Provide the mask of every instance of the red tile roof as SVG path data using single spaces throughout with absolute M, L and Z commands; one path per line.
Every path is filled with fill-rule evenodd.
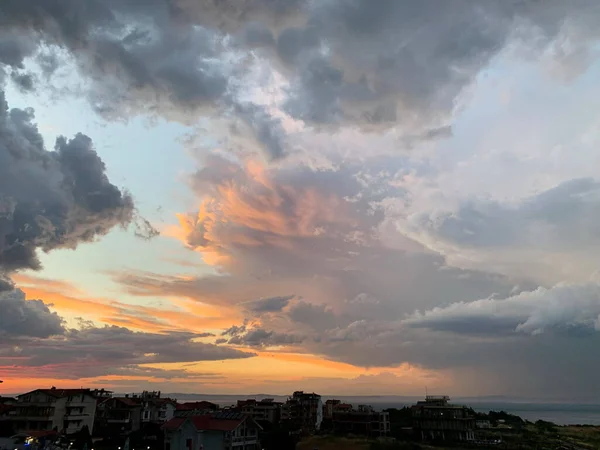
M 196 416 L 191 418 L 192 423 L 197 430 L 202 430 L 206 431 L 210 430 L 219 431 L 231 431 L 237 428 L 246 418 L 234 419 L 216 419 L 207 414 L 202 416 Z
M 199 431 L 232 431 L 235 429 L 247 419 L 244 417 L 233 419 L 229 419 L 215 418 L 207 414 L 205 415 L 199 415 L 186 418 L 178 417 L 173 418 L 164 424 L 162 428 L 169 431 L 173 431 L 178 429 L 189 419 L 195 428 Z
M 187 419 L 188 418 L 183 418 L 175 417 L 166 422 L 162 427 L 163 429 L 171 431 L 178 430 L 176 429 L 180 428 Z

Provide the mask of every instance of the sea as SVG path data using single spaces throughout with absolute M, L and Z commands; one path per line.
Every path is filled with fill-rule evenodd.
M 465 405 L 471 407 L 477 412 L 502 411 L 519 416 L 523 419 L 534 422 L 538 420 L 542 420 L 554 423 L 558 425 L 600 425 L 600 404 L 555 402 L 554 403 L 511 400 L 510 401 L 475 397 L 451 399 L 451 403 Z M 345 403 L 356 405 L 362 404 L 370 405 L 377 410 L 410 406 L 422 398 L 414 397 L 358 396 L 347 397 L 343 396 L 330 396 L 322 395 L 323 401 L 333 397 Z M 188 401 L 209 401 L 224 406 L 234 405 L 238 399 L 253 398 L 257 399 L 270 398 L 283 402 L 288 398 L 284 396 L 262 394 L 250 395 L 209 395 L 187 394 L 165 394 L 181 402 Z

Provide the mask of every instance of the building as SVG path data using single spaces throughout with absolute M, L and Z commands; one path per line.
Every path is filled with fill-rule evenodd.
M 350 405 L 340 404 L 332 411 L 332 425 L 334 433 L 353 434 L 371 437 L 381 437 L 388 436 L 390 431 L 389 412 L 380 412 L 374 411 L 372 407 L 365 405 L 359 405 L 357 410 Z
M 412 407 L 413 423 L 413 427 L 415 434 L 423 440 L 462 441 L 471 441 L 475 439 L 475 419 L 470 413 L 469 408 L 462 406 L 449 404 L 449 396 L 427 396 L 425 401 L 420 401 Z
M 142 407 L 141 412 L 141 423 L 159 423 L 161 424 L 173 418 L 178 403 L 174 400 L 169 398 L 161 398 L 161 391 L 145 391 L 138 396 L 134 397 L 134 399 L 139 399 Z
M 209 414 L 197 414 L 191 411 L 187 417 L 175 417 L 162 426 L 165 433 L 164 450 L 260 450 L 259 433 L 262 429 L 251 417 L 240 413 L 222 411 Z
M 280 422 L 283 403 L 279 402 L 275 402 L 274 399 L 265 399 L 258 401 L 255 399 L 249 399 L 247 400 L 238 400 L 236 409 L 242 413 L 249 416 L 258 421 L 266 421 L 275 424 Z
M 144 391 L 139 394 L 128 394 L 123 397 L 108 397 L 100 400 L 97 407 L 96 422 L 96 436 L 114 436 L 127 434 L 153 424 L 161 425 L 174 417 L 177 407 L 177 402 L 169 398 L 161 398 L 161 391 Z
M 142 413 L 142 404 L 138 399 L 128 397 L 111 397 L 98 402 L 95 427 L 97 436 L 113 436 L 124 435 L 140 429 Z
M 282 408 L 282 420 L 286 420 L 299 429 L 305 432 L 312 432 L 319 429 L 323 420 L 323 404 L 320 395 L 313 393 L 305 393 L 302 391 L 295 391 Z
M 341 401 L 336 399 L 328 399 L 325 403 L 323 409 L 323 413 L 324 419 L 332 419 L 333 415 L 333 412 L 336 407 L 341 404 Z
M 39 389 L 17 396 L 17 402 L 13 405 L 14 413 L 9 416 L 15 432 L 44 431 L 54 430 L 70 434 L 80 431 L 86 425 L 91 433 L 93 431 L 96 408 L 96 392 L 89 389 L 58 389 L 53 387 L 49 389 Z

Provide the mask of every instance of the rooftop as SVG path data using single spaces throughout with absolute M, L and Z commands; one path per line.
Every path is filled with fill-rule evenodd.
M 163 428 L 167 430 L 176 430 L 182 426 L 188 419 L 198 431 L 208 431 L 212 430 L 217 431 L 231 431 L 238 427 L 247 418 L 243 414 L 234 412 L 221 412 L 212 414 L 190 415 L 186 417 L 175 417 L 163 425 Z
M 60 398 L 69 396 L 86 394 L 92 396 L 94 395 L 90 389 L 85 389 L 81 388 L 77 389 L 58 389 L 54 387 L 48 389 L 38 389 L 16 396 L 19 398 L 32 393 L 40 392 L 45 394 L 56 398 Z

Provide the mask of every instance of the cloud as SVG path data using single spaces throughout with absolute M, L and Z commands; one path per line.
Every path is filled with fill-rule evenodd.
M 248 311 L 259 314 L 264 313 L 281 312 L 289 303 L 296 295 L 289 295 L 287 296 L 278 296 L 274 297 L 264 298 L 257 300 L 246 302 L 242 304 Z
M 22 68 L 25 59 L 50 48 L 66 53 L 66 60 L 87 80 L 86 93 L 95 109 L 106 117 L 127 117 L 138 114 L 156 113 L 188 122 L 198 114 L 234 115 L 247 123 L 271 160 L 287 155 L 285 134 L 277 116 L 257 100 L 245 101 L 241 97 L 258 85 L 250 74 L 261 68 L 283 76 L 284 93 L 277 106 L 280 110 L 310 125 L 335 127 L 353 125 L 367 130 L 400 127 L 412 136 L 429 136 L 448 127 L 459 100 L 493 59 L 516 42 L 532 49 L 527 55 L 538 55 L 555 46 L 557 66 L 571 65 L 575 58 L 585 68 L 586 55 L 598 34 L 594 20 L 600 13 L 594 0 L 583 0 L 575 5 L 554 0 L 550 2 L 487 2 L 483 4 L 461 1 L 451 6 L 429 0 L 413 4 L 387 0 L 375 3 L 365 0 L 315 2 L 258 0 L 235 2 L 156 0 L 145 3 L 143 9 L 137 1 L 59 0 L 54 2 L 6 0 L 0 7 L 1 25 L 0 62 L 12 68 Z M 248 50 L 258 51 L 248 56 Z
M 346 236 L 351 239 L 352 232 L 362 225 L 358 223 L 359 219 L 369 220 L 367 216 L 358 215 L 369 207 L 367 200 L 350 203 L 345 197 L 357 194 L 360 186 L 354 179 L 333 173 L 321 173 L 310 171 L 275 172 L 251 160 L 247 166 L 214 155 L 207 158 L 204 167 L 193 176 L 192 185 L 202 200 L 197 214 L 180 215 L 179 219 L 189 246 L 202 253 L 206 262 L 219 266 L 229 267 L 246 251 L 254 248 L 291 246 L 300 247 L 301 242 L 309 240 L 321 241 L 324 246 L 329 245 L 328 238 Z
M 91 327 L 67 330 L 63 334 L 46 339 L 12 340 L 0 346 L 0 361 L 10 361 L 25 370 L 32 367 L 41 371 L 50 370 L 59 371 L 54 376 L 70 378 L 89 377 L 99 375 L 121 375 L 123 366 L 132 367 L 149 364 L 228 360 L 254 357 L 254 353 L 244 352 L 230 348 L 195 341 L 200 335 L 183 332 L 174 332 L 163 334 L 136 332 L 118 326 L 106 326 L 101 328 Z
M 13 82 L 21 92 L 28 92 L 34 90 L 34 75 L 30 73 L 25 73 L 11 72 L 11 79 Z
M 578 3 L 576 7 L 558 2 L 539 4 L 534 2 L 516 3 L 488 2 L 484 4 L 462 1 L 456 4 L 441 5 L 433 1 L 410 3 L 387 1 L 374 3 L 367 0 L 337 1 L 312 3 L 307 9 L 308 18 L 304 26 L 292 26 L 278 33 L 275 52 L 292 73 L 290 94 L 284 107 L 290 114 L 310 123 L 331 125 L 353 123 L 368 129 L 398 126 L 426 131 L 445 124 L 456 107 L 457 100 L 474 81 L 477 75 L 488 66 L 493 58 L 517 40 L 536 49 L 548 46 L 561 34 L 571 30 L 562 27 L 565 19 L 584 36 L 595 35 L 596 31 L 585 16 L 589 14 L 597 17 L 598 9 L 593 2 Z M 522 25 L 534 31 L 525 37 L 520 31 Z
M 319 331 L 335 328 L 337 323 L 340 319 L 336 315 L 331 308 L 324 304 L 313 304 L 301 301 L 291 307 L 288 313 L 288 316 L 294 323 L 307 325 L 313 329 Z
M 227 343 L 233 345 L 240 345 L 254 347 L 269 347 L 299 344 L 305 340 L 305 337 L 289 333 L 279 333 L 272 331 L 268 331 L 257 326 L 248 326 L 245 324 L 240 326 L 234 326 L 224 331 L 221 336 L 228 336 Z
M 110 182 L 105 173 L 105 166 L 93 148 L 91 138 L 79 133 L 71 141 L 63 137 L 57 138 L 54 152 L 46 151 L 42 137 L 33 122 L 33 110 L 8 109 L 3 93 L 0 93 L 0 277 L 20 269 L 37 269 L 41 266 L 37 255 L 38 249 L 46 252 L 59 248 L 76 248 L 79 243 L 90 242 L 107 233 L 117 225 L 126 226 L 135 218 L 133 199 Z
M 490 269 L 513 275 L 525 270 L 543 282 L 555 283 L 566 280 L 580 282 L 591 279 L 596 271 L 595 254 L 591 249 L 600 242 L 596 224 L 600 219 L 599 211 L 600 201 L 600 183 L 592 177 L 568 180 L 532 196 L 513 202 L 485 199 L 472 199 L 461 203 L 454 209 L 440 209 L 412 215 L 407 221 L 398 225 L 410 236 L 434 250 L 445 254 L 461 266 L 480 265 L 483 260 Z M 569 265 L 555 264 L 554 259 L 562 255 L 573 255 L 576 261 Z
M 25 295 L 20 289 L 0 294 L 0 303 L 3 313 L 0 319 L 0 367 L 7 363 L 13 368 L 18 366 L 22 371 L 34 368 L 38 373 L 59 378 L 73 379 L 103 375 L 132 375 L 152 372 L 145 365 L 165 363 L 178 363 L 250 358 L 257 354 L 197 341 L 215 335 L 207 332 L 198 333 L 178 331 L 170 331 L 162 333 L 136 332 L 124 327 L 114 326 L 95 327 L 91 322 L 79 319 L 79 329 L 68 329 L 63 324 L 63 318 L 49 309 L 49 305 L 40 300 L 26 300 Z M 176 377 L 183 373 L 157 372 L 156 377 Z
M 549 289 L 539 288 L 534 291 L 528 291 L 503 299 L 484 299 L 472 302 L 461 302 L 415 314 L 404 320 L 404 323 L 413 327 L 465 334 L 473 333 L 494 335 L 520 332 L 537 335 L 549 330 L 577 333 L 578 332 L 592 332 L 600 330 L 600 286 L 593 284 L 586 285 L 559 285 Z
M 0 292 L 0 309 L 2 313 L 0 316 L 0 335 L 7 339 L 18 337 L 26 337 L 47 338 L 54 335 L 59 335 L 64 333 L 63 322 L 61 317 L 56 312 L 51 312 L 47 305 L 41 300 L 26 300 L 24 292 L 18 289 L 13 291 Z

